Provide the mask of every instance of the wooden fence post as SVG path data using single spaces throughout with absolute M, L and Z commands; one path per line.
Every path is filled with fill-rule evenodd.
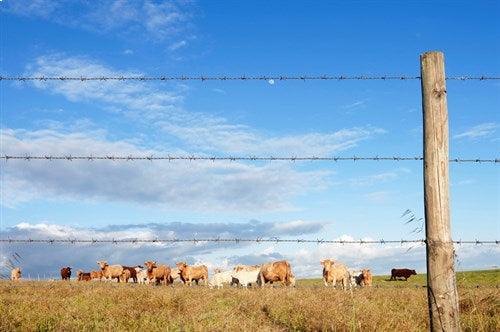
M 424 177 L 424 195 L 426 232 L 427 278 L 428 303 L 431 331 L 460 331 L 458 297 L 454 267 L 454 249 L 451 236 L 450 227 L 449 184 L 449 154 L 448 143 L 449 137 L 445 74 L 444 67 L 444 55 L 440 52 L 428 52 L 420 55 L 423 116 L 423 135 L 424 157 L 423 161 Z

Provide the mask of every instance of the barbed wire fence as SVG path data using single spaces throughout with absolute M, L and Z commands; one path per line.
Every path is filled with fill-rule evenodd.
M 231 76 L 222 75 L 178 76 L 161 75 L 157 76 L 89 76 L 82 75 L 66 76 L 0 76 L 0 81 L 18 81 L 22 82 L 29 81 L 79 81 L 83 82 L 90 81 L 272 81 L 323 81 L 327 80 L 332 81 L 361 80 L 380 80 L 384 81 L 389 80 L 421 80 L 421 76 L 415 75 L 336 75 L 323 74 L 319 75 L 269 75 L 255 76 L 251 75 Z M 473 76 L 471 75 L 462 75 L 458 76 L 447 76 L 445 80 L 456 81 L 485 81 L 500 80 L 500 76 L 486 75 Z
M 375 244 L 379 245 L 398 244 L 424 244 L 428 242 L 424 239 L 412 239 L 390 240 L 378 239 L 380 240 L 336 240 L 314 239 L 302 239 L 298 238 L 292 239 L 289 238 L 285 239 L 273 237 L 271 238 L 197 238 L 145 239 L 128 238 L 124 239 L 97 239 L 89 238 L 85 239 L 73 238 L 64 239 L 58 238 L 30 239 L 32 238 L 4 238 L 0 239 L 0 243 L 21 244 L 34 244 L 38 243 L 49 244 L 63 243 L 64 244 L 132 244 L 155 243 L 192 243 L 196 244 L 205 242 L 226 243 L 293 243 L 328 244 L 336 244 L 345 245 L 349 244 L 362 245 L 371 245 Z M 500 245 L 500 240 L 455 240 L 448 242 L 443 241 L 442 243 L 451 243 L 459 245 L 465 244 L 482 245 Z
M 53 155 L 47 154 L 45 155 L 1 155 L 0 160 L 8 161 L 11 160 L 23 160 L 27 161 L 36 160 L 45 160 L 50 161 L 57 160 L 76 161 L 80 160 L 91 161 L 105 160 L 114 161 L 210 161 L 214 162 L 219 161 L 288 161 L 292 162 L 311 161 L 331 161 L 335 162 L 350 161 L 423 161 L 423 156 L 354 156 L 350 157 L 338 156 L 323 157 L 319 156 L 288 156 L 284 157 L 276 156 L 212 156 L 190 155 L 163 155 L 159 156 L 155 155 L 129 155 L 125 156 L 121 155 L 70 155 Z M 455 163 L 489 163 L 500 164 L 500 158 L 451 158 L 448 162 Z
M 333 75 L 329 74 L 311 75 L 241 75 L 237 76 L 219 75 L 158 75 L 154 76 L 140 75 L 93 76 L 81 75 L 67 76 L 63 75 L 47 76 L 43 75 L 27 76 L 7 76 L 0 75 L 0 82 L 6 81 L 21 82 L 118 82 L 142 82 L 197 81 L 201 82 L 220 81 L 266 81 L 270 83 L 285 81 L 422 81 L 422 75 Z M 0 156 L 0 160 L 6 162 L 11 160 L 30 161 L 44 160 L 49 161 L 131 161 L 230 161 L 288 161 L 292 162 L 311 161 L 339 162 L 344 161 L 424 161 L 423 156 L 354 156 L 350 157 L 340 156 L 215 156 L 189 155 L 150 155 L 146 156 L 134 155 L 123 156 L 114 154 L 96 156 L 92 155 L 75 155 L 70 153 L 63 155 L 53 155 L 49 153 L 44 155 L 16 154 L 5 154 Z M 276 237 L 266 238 L 194 238 L 148 239 L 139 239 L 123 238 L 119 239 L 47 238 L 43 239 L 15 238 L 0 239 L 0 243 L 15 244 L 102 244 L 131 244 L 164 243 L 170 244 L 183 243 L 191 243 L 195 244 L 208 242 L 221 243 L 280 243 L 357 245 L 380 245 L 399 244 L 403 246 L 407 244 L 422 245 L 430 245 L 427 239 L 375 240 L 336 240 L 314 239 L 285 239 Z M 475 240 L 432 241 L 432 245 L 490 245 L 499 246 L 499 240 Z M 444 77 L 444 81 L 500 81 L 500 76 L 492 75 L 461 75 Z M 500 164 L 500 158 L 496 157 L 485 158 L 452 158 L 447 161 L 451 163 L 464 164 Z M 432 323 L 432 312 L 430 316 Z

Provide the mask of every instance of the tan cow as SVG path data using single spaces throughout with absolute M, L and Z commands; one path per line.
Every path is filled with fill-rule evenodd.
M 366 286 L 371 287 L 372 285 L 372 275 L 370 270 L 368 269 L 363 269 L 361 274 L 362 278 L 361 282 L 361 286 Z
M 103 277 L 103 272 L 101 271 L 91 271 L 90 274 L 92 280 L 99 279 L 97 280 L 101 281 Z
M 172 284 L 176 279 L 180 279 L 180 270 L 177 268 L 173 268 L 175 269 L 171 269 L 170 277 Z
M 290 264 L 286 261 L 278 261 L 267 263 L 262 265 L 259 271 L 257 282 L 262 288 L 266 283 L 272 284 L 274 282 L 281 282 L 285 286 L 295 286 L 295 278 L 291 270 Z
M 151 261 L 147 261 L 144 263 L 147 269 L 147 275 L 149 282 L 155 282 L 155 284 L 162 283 L 167 286 L 169 283 L 173 282 L 171 278 L 171 270 L 169 266 L 165 265 L 159 265 L 155 262 Z
M 126 269 L 124 268 L 120 277 L 120 281 L 126 283 L 128 283 L 129 279 L 133 276 L 132 275 L 129 269 Z
M 203 280 L 206 286 L 208 283 L 208 269 L 205 265 L 195 266 L 189 266 L 184 262 L 177 262 L 176 265 L 180 272 L 180 277 L 182 281 L 183 281 L 185 285 L 191 286 L 193 280 L 198 284 L 199 280 Z
M 18 267 L 11 269 L 11 280 L 14 281 L 19 281 L 21 278 L 21 269 Z
M 341 263 L 328 259 L 320 261 L 320 262 L 323 267 L 323 278 L 325 286 L 329 286 L 330 282 L 334 288 L 336 285 L 337 281 L 341 281 L 343 290 L 350 288 L 350 275 L 345 265 Z
M 234 270 L 235 273 L 242 271 L 251 271 L 260 270 L 261 266 L 262 265 L 236 265 L 233 270 Z
M 119 281 L 124 269 L 121 265 L 110 265 L 105 261 L 99 261 L 98 260 L 97 265 L 101 267 L 102 274 L 105 279 L 111 280 L 116 278 L 119 283 Z

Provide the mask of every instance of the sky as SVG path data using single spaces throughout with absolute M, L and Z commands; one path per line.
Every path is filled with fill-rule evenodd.
M 231 1 L 5 1 L 0 2 L 0 70 L 3 76 L 87 76 L 168 75 L 205 76 L 312 75 L 419 75 L 419 55 L 428 50 L 444 51 L 447 76 L 500 76 L 500 25 L 497 18 L 500 6 L 497 1 L 390 1 Z M 1 162 L 1 238 L 197 238 L 205 237 L 397 240 L 424 238 L 419 219 L 424 216 L 422 166 L 418 161 L 380 162 L 242 162 L 153 161 L 122 162 L 100 161 L 15 161 Z M 423 147 L 420 81 L 275 81 L 70 82 L 66 81 L 26 82 L 1 81 L 1 155 L 164 155 L 243 156 L 421 156 Z M 407 267 L 425 273 L 425 249 L 420 245 L 349 245 L 264 243 L 242 244 L 199 243 L 107 245 L 1 245 L 0 264 L 5 267 L 15 252 L 22 257 L 20 264 L 29 274 L 55 275 L 62 265 L 87 270 L 97 269 L 96 260 L 133 265 L 152 259 L 172 265 L 177 261 L 227 268 L 238 263 L 255 264 L 287 258 L 298 278 L 321 276 L 320 259 L 338 259 L 353 268 L 370 268 L 377 274 L 387 273 L 393 267 Z M 451 158 L 498 158 L 500 154 L 500 83 L 496 81 L 447 81 Z M 498 240 L 500 236 L 500 171 L 496 164 L 450 164 L 452 237 L 457 240 Z M 457 268 L 463 270 L 499 266 L 499 245 L 457 246 Z M 410 210 L 417 220 L 408 224 L 404 211 Z

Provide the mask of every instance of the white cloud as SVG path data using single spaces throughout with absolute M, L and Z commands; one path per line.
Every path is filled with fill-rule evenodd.
M 188 44 L 186 40 L 182 40 L 171 44 L 169 47 L 170 50 L 173 51 L 174 51 L 187 46 Z
M 146 0 L 139 1 L 125 0 L 115 0 L 96 2 L 92 1 L 88 2 L 41 0 L 18 0 L 6 2 L 6 11 L 18 15 L 39 18 L 67 26 L 79 28 L 98 33 L 111 33 L 122 35 L 140 37 L 146 36 L 154 41 L 162 41 L 174 37 L 188 28 L 192 9 L 192 3 L 187 1 L 169 1 L 157 2 Z
M 245 155 L 266 153 L 274 156 L 293 155 L 323 156 L 356 147 L 359 143 L 385 133 L 384 129 L 368 126 L 363 126 L 340 129 L 334 132 L 319 133 L 315 132 L 296 135 L 280 136 L 265 135 L 243 124 L 232 124 L 227 119 L 203 113 L 188 112 L 181 106 L 187 88 L 183 85 L 166 85 L 162 83 L 161 88 L 153 83 L 129 82 L 99 82 L 59 81 L 35 82 L 35 87 L 62 95 L 72 101 L 81 101 L 94 104 L 101 103 L 105 109 L 111 109 L 114 113 L 123 114 L 153 126 L 164 133 L 181 141 L 189 149 L 198 151 Z M 117 71 L 89 59 L 80 57 L 65 57 L 59 53 L 38 58 L 28 70 L 29 75 L 42 76 L 111 76 L 116 77 L 128 75 L 141 76 L 141 73 Z
M 474 126 L 467 130 L 459 134 L 453 136 L 453 138 L 458 139 L 477 139 L 490 136 L 494 134 L 499 126 L 498 124 L 491 122 L 489 123 L 485 123 Z
M 12 206 L 37 198 L 71 200 L 97 200 L 131 202 L 138 204 L 158 206 L 168 208 L 186 208 L 202 211 L 212 211 L 229 210 L 238 211 L 291 209 L 290 200 L 298 195 L 324 187 L 328 173 L 319 171 L 296 171 L 289 163 L 255 164 L 246 164 L 234 162 L 198 162 L 194 163 L 161 161 L 153 162 L 69 161 L 36 161 L 30 162 L 12 160 L 4 164 L 4 180 L 2 184 L 4 192 L 3 205 Z M 133 142 L 121 140 L 113 141 L 108 139 L 104 131 L 66 132 L 51 130 L 32 131 L 4 129 L 1 137 L 6 155 L 97 155 L 166 155 L 167 152 L 143 148 Z M 170 149 L 169 153 L 176 153 Z

